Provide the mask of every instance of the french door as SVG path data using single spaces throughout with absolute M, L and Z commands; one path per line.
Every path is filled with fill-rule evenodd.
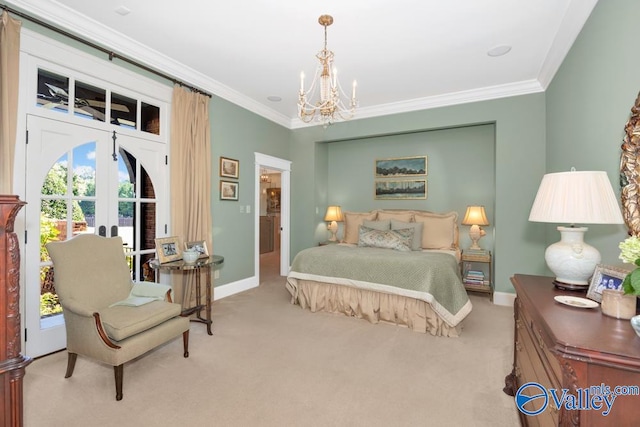
M 25 353 L 32 358 L 66 348 L 66 336 L 63 316 L 55 290 L 55 269 L 45 249 L 45 243 L 54 240 L 67 240 L 78 234 L 93 233 L 109 237 L 120 235 L 124 242 L 123 250 L 130 267 L 132 280 L 141 281 L 151 277 L 145 262 L 154 256 L 154 238 L 162 233 L 167 222 L 166 189 L 168 170 L 165 159 L 167 146 L 159 142 L 120 134 L 116 132 L 29 115 L 26 122 L 28 131 L 26 185 L 27 205 L 25 210 L 27 235 L 25 247 Z

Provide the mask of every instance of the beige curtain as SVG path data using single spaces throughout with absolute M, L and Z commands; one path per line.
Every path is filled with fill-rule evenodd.
M 13 194 L 13 177 L 17 121 L 18 88 L 19 82 L 19 54 L 21 22 L 11 18 L 7 12 L 3 11 L 0 23 L 0 194 Z
M 172 104 L 171 133 L 171 201 L 172 235 L 180 237 L 183 242 L 205 240 L 210 254 L 213 255 L 211 201 L 211 150 L 209 112 L 210 97 L 186 90 L 176 84 L 173 91 Z M 182 277 L 177 273 L 172 280 L 178 301 L 182 299 Z M 204 272 L 201 283 L 205 283 Z

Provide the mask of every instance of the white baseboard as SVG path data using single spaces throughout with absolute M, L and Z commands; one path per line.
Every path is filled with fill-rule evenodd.
M 218 300 L 247 290 L 254 288 L 259 286 L 259 282 L 258 277 L 254 276 L 242 280 L 230 283 L 220 286 L 214 288 L 214 300 Z
M 516 296 L 516 294 L 514 293 L 502 292 L 494 292 L 493 295 L 493 303 L 497 305 L 505 306 L 509 306 L 513 307 Z

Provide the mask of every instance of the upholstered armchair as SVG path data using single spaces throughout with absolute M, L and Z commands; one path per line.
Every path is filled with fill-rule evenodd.
M 72 376 L 78 354 L 94 359 L 114 367 L 116 387 L 116 400 L 122 400 L 123 364 L 182 334 L 184 349 L 184 358 L 188 357 L 189 317 L 181 317 L 181 305 L 171 302 L 169 286 L 145 282 L 134 284 L 125 258 L 122 239 L 118 237 L 108 238 L 87 234 L 77 236 L 65 242 L 51 242 L 46 245 L 55 269 L 55 285 L 63 311 L 67 338 L 68 363 L 65 379 Z

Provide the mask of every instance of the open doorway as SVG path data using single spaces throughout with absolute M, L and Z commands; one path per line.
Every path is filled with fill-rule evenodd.
M 259 179 L 260 188 L 259 227 L 260 283 L 280 275 L 281 223 L 281 186 L 282 184 L 280 171 L 267 168 L 261 168 Z
M 289 265 L 289 250 L 290 198 L 290 161 L 277 158 L 255 152 L 255 174 L 256 178 L 255 191 L 255 271 L 260 283 L 276 276 L 284 276 L 288 273 Z

